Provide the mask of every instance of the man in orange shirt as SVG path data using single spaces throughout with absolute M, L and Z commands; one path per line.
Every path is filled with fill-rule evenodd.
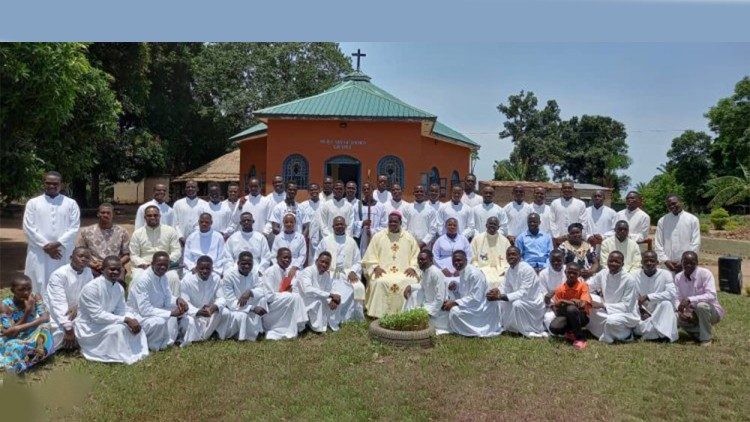
M 582 330 L 589 322 L 589 315 L 592 305 L 592 300 L 586 282 L 580 276 L 580 268 L 576 263 L 572 262 L 565 267 L 566 281 L 556 289 L 552 301 L 556 316 L 548 327 L 552 333 L 558 335 L 564 335 L 566 339 L 572 342 L 574 347 L 579 350 L 585 348 L 587 344 Z

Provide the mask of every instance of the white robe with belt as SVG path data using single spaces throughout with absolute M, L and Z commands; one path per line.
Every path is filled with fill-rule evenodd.
M 275 263 L 265 271 L 262 278 L 262 286 L 266 294 L 268 306 L 268 313 L 263 318 L 263 325 L 266 332 L 266 339 L 274 340 L 295 338 L 305 327 L 308 320 L 307 312 L 297 284 L 300 269 L 292 283 L 293 291 L 279 292 L 283 278 L 288 276 L 289 270 L 283 269 Z
M 248 275 L 242 275 L 236 266 L 226 272 L 221 284 L 221 288 L 224 299 L 224 303 L 228 312 L 232 315 L 233 322 L 227 333 L 227 338 L 236 336 L 239 341 L 255 341 L 260 333 L 264 331 L 263 326 L 263 318 L 270 315 L 270 311 L 267 300 L 268 296 L 261 283 L 254 267 Z M 251 291 L 251 296 L 244 307 L 239 305 L 239 298 L 247 291 Z M 254 312 L 257 307 L 264 309 L 268 312 L 262 317 Z
M 334 282 L 329 271 L 319 273 L 317 267 L 313 265 L 304 269 L 299 275 L 298 285 L 300 293 L 305 304 L 311 329 L 317 332 L 324 332 L 329 328 L 334 331 L 338 331 L 340 324 L 346 320 L 345 312 L 350 307 L 353 296 L 344 289 L 341 282 Z M 340 295 L 342 301 L 334 311 L 330 309 L 329 304 L 331 300 L 329 296 L 333 293 Z
M 450 332 L 448 324 L 448 312 L 442 310 L 443 302 L 449 298 L 448 291 L 448 284 L 441 270 L 434 265 L 432 265 L 421 273 L 419 283 L 410 284 L 411 294 L 404 305 L 404 311 L 419 308 L 424 308 L 430 315 L 431 322 L 436 331 L 436 335 L 446 334 Z
M 195 326 L 195 330 L 190 330 L 196 337 L 183 339 L 183 342 L 203 341 L 209 339 L 215 331 L 221 339 L 234 337 L 238 332 L 242 317 L 241 315 L 235 315 L 226 308 L 221 278 L 212 272 L 206 280 L 201 279 L 198 274 L 187 273 L 181 281 L 180 297 L 188 303 L 188 310 L 184 318 L 189 320 L 188 324 Z M 216 305 L 218 309 L 210 317 L 198 316 L 197 312 L 205 305 Z
M 547 335 L 543 323 L 545 311 L 544 293 L 535 270 L 525 262 L 521 261 L 507 270 L 505 282 L 500 291 L 507 296 L 508 301 L 498 301 L 502 318 L 502 325 L 505 330 L 515 332 L 528 337 L 541 337 Z
M 664 269 L 657 269 L 655 274 L 650 277 L 642 270 L 635 274 L 638 294 L 647 296 L 649 300 L 642 306 L 652 315 L 645 320 L 640 321 L 636 329 L 636 333 L 646 340 L 652 340 L 664 337 L 673 342 L 678 339 L 677 319 L 674 304 L 677 298 L 677 292 L 671 272 Z
M 101 275 L 85 285 L 80 293 L 78 315 L 75 321 L 75 334 L 83 355 L 86 359 L 99 362 L 132 364 L 149 355 L 146 333 L 142 330 L 137 334 L 131 333 L 128 326 L 124 323 L 127 310 L 125 303 L 123 287 L 117 282 L 111 282 Z
M 622 270 L 616 274 L 612 274 L 606 269 L 599 272 L 587 281 L 592 298 L 592 302 L 604 304 L 605 308 L 593 308 L 587 329 L 601 341 L 611 343 L 616 340 L 627 341 L 632 339 L 633 329 L 640 323 L 640 315 L 638 310 L 636 282 L 633 275 Z M 602 296 L 597 295 L 592 292 L 601 291 Z
M 66 314 L 71 308 L 78 307 L 79 299 L 80 294 L 84 286 L 93 280 L 93 275 L 89 267 L 84 268 L 80 275 L 69 263 L 52 273 L 43 296 L 43 300 L 48 306 L 50 317 L 50 322 L 54 345 L 55 349 L 59 348 L 61 344 L 66 330 L 74 328 L 74 320 L 71 320 Z
M 334 282 L 338 282 L 342 289 L 345 289 L 347 295 L 351 294 L 353 298 L 350 309 L 342 310 L 344 314 L 345 320 L 355 320 L 359 321 L 364 320 L 364 310 L 365 288 L 361 281 L 362 271 L 360 250 L 353 238 L 345 235 L 338 236 L 334 234 L 328 236 L 322 240 L 315 255 L 315 260 L 324 251 L 330 252 L 332 259 L 329 271 Z M 357 275 L 357 280 L 354 284 L 349 280 L 348 275 L 353 272 Z
M 456 301 L 457 305 L 450 309 L 448 317 L 449 328 L 451 332 L 461 335 L 473 337 L 490 337 L 500 335 L 503 331 L 498 306 L 486 300 L 487 285 L 484 274 L 477 268 L 471 265 L 467 265 L 461 272 L 456 294 L 458 298 Z
M 40 294 L 44 294 L 46 284 L 52 272 L 69 262 L 80 225 L 80 209 L 74 200 L 60 194 L 53 198 L 46 195 L 42 195 L 31 199 L 26 203 L 23 220 L 23 230 L 26 235 L 28 244 L 24 272 L 32 281 L 32 292 Z M 43 251 L 43 246 L 53 242 L 61 242 L 61 259 L 53 259 Z

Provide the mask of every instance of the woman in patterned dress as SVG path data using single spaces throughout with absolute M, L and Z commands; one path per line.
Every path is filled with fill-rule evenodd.
M 595 249 L 587 242 L 583 240 L 583 225 L 579 223 L 571 223 L 568 228 L 568 239 L 558 247 L 564 254 L 564 262 L 566 265 L 574 261 L 581 270 L 581 277 L 587 279 L 599 271 L 599 259 Z
M 16 373 L 21 373 L 45 359 L 54 352 L 52 335 L 49 324 L 49 315 L 43 302 L 39 295 L 32 295 L 32 286 L 31 281 L 26 275 L 20 275 L 14 279 L 11 288 L 13 296 L 3 300 L 0 306 L 0 367 L 9 372 Z

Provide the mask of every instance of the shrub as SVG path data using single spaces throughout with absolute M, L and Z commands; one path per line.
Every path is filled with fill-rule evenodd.
M 428 328 L 429 324 L 429 314 L 424 308 L 419 308 L 391 315 L 386 315 L 379 320 L 379 325 L 384 328 L 399 331 L 416 331 Z
M 730 220 L 729 214 L 724 208 L 718 207 L 720 208 L 714 208 L 711 212 L 710 216 L 710 220 L 712 224 L 716 230 L 724 230 L 727 224 Z
M 703 234 L 708 234 L 710 229 L 710 227 L 708 223 L 700 223 L 700 233 Z

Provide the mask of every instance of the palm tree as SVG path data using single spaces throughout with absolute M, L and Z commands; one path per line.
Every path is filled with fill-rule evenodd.
M 741 163 L 740 165 L 744 177 L 730 176 L 724 176 L 712 179 L 706 183 L 708 190 L 703 196 L 706 197 L 713 197 L 707 206 L 713 208 L 719 206 L 736 204 L 743 200 L 750 199 L 750 173 Z
M 528 171 L 528 162 L 524 160 L 519 163 L 514 163 L 509 160 L 495 161 L 495 180 L 518 181 L 522 181 L 526 180 Z

